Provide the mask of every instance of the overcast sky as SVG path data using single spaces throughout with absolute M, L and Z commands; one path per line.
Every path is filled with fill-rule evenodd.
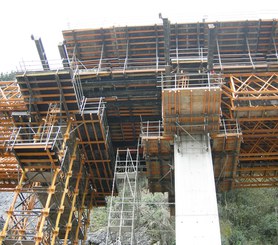
M 221 0 L 210 0 L 204 1 L 188 0 L 139 0 L 135 1 L 129 0 L 54 0 L 43 1 L 37 0 L 1 0 L 0 5 L 1 9 L 0 18 L 1 35 L 0 44 L 0 72 L 7 72 L 19 68 L 19 62 L 39 59 L 34 43 L 30 38 L 32 33 L 37 37 L 41 37 L 49 60 L 59 59 L 59 54 L 57 44 L 63 40 L 61 31 L 66 29 L 89 28 L 95 28 L 125 25 L 140 25 L 162 23 L 157 14 L 162 13 L 163 17 L 167 17 L 172 23 L 179 22 L 191 22 L 202 21 L 203 17 L 209 20 L 226 20 L 269 19 L 278 18 L 278 4 L 277 0 L 267 0 L 263 1 L 253 0 L 233 0 L 229 1 Z

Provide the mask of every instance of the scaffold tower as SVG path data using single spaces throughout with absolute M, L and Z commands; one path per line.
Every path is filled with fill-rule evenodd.
M 108 221 L 107 235 L 106 240 L 106 244 L 131 245 L 137 244 L 136 239 L 135 232 L 136 222 L 138 214 L 138 204 L 139 200 L 138 189 L 138 169 L 139 155 L 138 149 L 130 149 L 122 150 L 118 149 L 116 159 L 113 185 L 112 194 L 110 202 Z M 118 191 L 118 197 L 113 195 Z

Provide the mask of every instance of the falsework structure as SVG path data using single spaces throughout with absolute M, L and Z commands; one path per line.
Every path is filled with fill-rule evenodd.
M 7 220 L 1 235 L 1 244 L 11 244 L 16 240 L 24 244 L 49 244 L 53 241 L 61 243 L 76 244 L 86 239 L 86 229 L 89 224 L 89 213 L 92 207 L 106 205 L 105 197 L 112 193 L 117 149 L 137 149 L 138 138 L 142 139 L 140 171 L 147 176 L 150 192 L 169 192 L 169 203 L 175 204 L 175 144 L 185 136 L 190 138 L 202 134 L 207 135 L 210 143 L 216 191 L 226 191 L 237 188 L 247 188 L 278 187 L 277 145 L 278 128 L 278 86 L 277 81 L 278 57 L 277 53 L 278 25 L 276 20 L 260 20 L 217 22 L 179 23 L 173 24 L 163 17 L 160 25 L 115 27 L 96 29 L 63 30 L 64 42 L 59 45 L 60 61 L 48 61 L 40 39 L 35 39 L 41 61 L 37 63 L 23 63 L 16 76 L 16 81 L 0 83 L 0 187 L 1 191 L 15 191 L 15 196 L 7 215 Z M 174 204 L 169 211 L 174 215 Z M 113 195 L 122 193 L 117 189 Z M 61 215 L 53 217 L 53 213 Z
M 13 102 L 15 96 L 10 96 L 4 106 L 9 107 L 13 106 L 15 110 L 6 112 L 6 118 L 12 123 L 2 125 L 5 132 L 2 146 L 3 162 L 3 171 L 7 180 L 3 179 L 3 190 L 14 190 L 14 198 L 8 211 L 5 224 L 1 233 L 0 244 L 78 244 L 86 241 L 86 232 L 90 222 L 90 212 L 93 205 L 100 205 L 104 200 L 104 195 L 98 196 L 92 179 L 94 175 L 89 164 L 93 161 L 106 163 L 108 158 L 109 136 L 105 119 L 105 106 L 101 98 L 88 101 L 84 96 L 79 104 L 79 96 L 77 91 L 82 91 L 77 82 L 77 75 L 71 74 L 71 70 L 66 72 L 68 80 L 66 88 L 74 99 L 69 102 L 60 100 L 64 96 L 59 79 L 59 73 L 55 73 L 55 84 L 48 79 L 41 81 L 29 81 L 25 74 L 23 83 L 14 83 L 19 92 L 17 94 L 19 102 Z M 93 148 L 97 147 L 104 154 L 95 159 L 94 155 L 88 157 L 87 152 L 82 150 L 84 140 L 87 141 L 86 147 L 89 147 L 90 153 L 95 153 Z M 42 91 L 39 101 L 50 99 L 51 101 L 38 105 L 33 102 L 36 91 Z M 55 88 L 59 91 L 60 101 L 55 101 L 55 94 L 49 95 L 49 90 Z M 10 157 L 15 158 L 16 169 L 10 169 Z M 102 190 L 108 194 L 111 187 L 108 181 L 105 188 L 101 186 Z M 63 110 L 63 108 L 74 110 L 68 118 L 69 113 Z M 8 84 L 8 87 L 3 89 L 6 93 L 10 90 L 12 85 Z M 88 133 L 82 136 L 80 131 Z M 14 179 L 9 178 L 13 172 Z M 82 121 L 77 125 L 76 120 Z M 49 73 L 43 75 L 49 76 Z

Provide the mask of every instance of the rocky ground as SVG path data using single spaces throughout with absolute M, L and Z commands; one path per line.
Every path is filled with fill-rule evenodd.
M 0 192 L 0 218 L 1 216 L 6 217 L 6 212 L 9 208 L 12 201 L 13 195 L 13 193 L 7 192 Z
M 13 193 L 7 192 L 0 192 L 0 229 L 1 231 L 4 224 L 6 216 L 6 212 L 9 208 L 12 201 L 13 195 Z

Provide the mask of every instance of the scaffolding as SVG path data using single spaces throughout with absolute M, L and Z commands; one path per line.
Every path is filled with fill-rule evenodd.
M 7 213 L 7 219 L 1 235 L 1 244 L 13 244 L 17 242 L 21 244 L 78 244 L 82 241 L 84 245 L 87 238 L 86 232 L 90 223 L 90 211 L 94 205 L 103 205 L 105 196 L 109 193 L 111 186 L 108 176 L 113 174 L 110 168 L 110 159 L 114 152 L 107 149 L 112 147 L 105 112 L 105 104 L 102 98 L 89 98 L 85 102 L 81 112 L 78 107 L 76 100 L 72 100 L 72 95 L 75 95 L 69 71 L 44 71 L 43 76 L 39 75 L 36 81 L 29 81 L 33 75 L 33 70 L 30 76 L 27 71 L 19 84 L 7 83 L 10 87 L 1 87 L 5 96 L 1 100 L 4 111 L 0 121 L 5 122 L 3 129 L 3 138 L 1 142 L 1 180 L 3 184 L 3 190 L 11 190 L 15 192 L 14 199 Z M 54 82 L 43 78 L 48 76 L 56 78 Z M 108 178 L 103 182 L 102 173 Z M 26 100 L 29 105 L 29 112 L 27 112 Z M 75 140 L 75 134 L 79 136 L 80 140 Z M 53 92 L 49 97 L 49 88 Z M 94 169 L 97 168 L 98 178 Z M 69 101 L 63 100 L 69 97 Z M 70 80 L 63 80 L 65 77 Z
M 222 99 L 226 109 L 225 117 L 235 120 L 240 124 L 242 132 L 242 141 L 244 142 L 239 149 L 238 160 L 238 164 L 235 169 L 236 173 L 233 177 L 233 188 L 238 188 L 275 187 L 277 184 L 277 167 L 275 161 L 277 159 L 277 114 L 277 97 L 278 93 L 277 74 L 270 72 L 265 73 L 241 74 L 242 75 L 232 74 L 225 76 L 225 86 L 223 86 L 223 92 L 226 97 Z
M 148 178 L 150 192 L 168 192 L 172 203 L 174 195 L 174 144 L 181 135 L 193 139 L 195 134 L 210 134 L 215 178 L 218 190 L 225 191 L 234 188 L 276 187 L 278 182 L 277 154 L 278 150 L 277 137 L 278 122 L 277 107 L 277 42 L 277 20 L 242 21 L 209 23 L 205 22 L 172 24 L 164 17 L 162 25 L 135 26 L 63 31 L 66 45 L 60 45 L 62 61 L 48 61 L 43 58 L 39 64 L 25 62 L 17 76 L 17 82 L 0 82 L 0 187 L 2 191 L 15 190 L 17 198 L 8 213 L 9 219 L 1 239 L 7 244 L 12 239 L 28 244 L 40 240 L 41 233 L 30 232 L 45 214 L 43 231 L 46 245 L 51 237 L 59 243 L 76 243 L 87 238 L 84 230 L 89 227 L 90 210 L 94 206 L 106 206 L 106 197 L 113 191 L 113 201 L 117 192 L 121 193 L 117 183 L 124 180 L 117 171 L 113 179 L 115 157 L 113 149 L 136 148 L 138 137 L 142 138 L 142 152 L 145 159 L 143 168 Z M 51 217 L 52 199 L 62 200 L 65 195 L 64 202 L 55 210 L 60 220 Z M 70 160 L 75 158 L 70 149 L 76 143 L 76 159 L 73 163 L 71 176 L 67 177 Z M 41 192 L 50 200 L 50 210 L 47 214 Z M 126 159 L 124 151 L 118 154 L 121 160 Z M 133 160 L 137 159 L 133 150 L 129 150 Z M 60 169 L 55 182 L 53 180 L 56 169 Z M 116 188 L 111 188 L 114 179 Z M 75 142 L 75 134 L 80 139 Z M 116 232 L 112 237 L 116 241 Z
M 133 245 L 137 244 L 136 240 L 135 231 L 136 223 L 138 212 L 137 208 L 138 198 L 138 149 L 130 149 L 122 150 L 118 149 L 116 159 L 114 177 L 112 195 L 110 202 L 107 233 L 106 240 L 106 245 L 111 243 L 119 245 Z M 118 197 L 115 196 L 117 189 L 119 193 Z
M 74 134 L 70 134 L 71 126 L 71 122 L 66 125 L 55 126 L 57 122 L 56 117 L 60 110 L 56 104 L 50 104 L 46 118 L 41 123 L 39 127 L 23 127 L 15 128 L 12 133 L 8 144 L 8 149 L 13 151 L 22 169 L 22 174 L 18 185 L 15 189 L 15 193 L 13 201 L 8 211 L 8 215 L 0 239 L 1 244 L 52 244 L 77 244 L 79 239 L 84 240 L 84 228 L 82 222 L 78 222 L 75 216 L 78 215 L 82 216 L 84 212 L 84 198 L 79 199 L 79 187 L 84 178 L 84 163 L 78 149 L 78 141 L 75 139 Z M 83 208 L 78 209 L 79 206 Z
M 0 168 L 0 187 L 1 191 L 12 191 L 17 185 L 21 175 L 21 172 L 18 166 L 18 163 L 16 158 L 12 152 L 8 150 L 8 144 L 10 140 L 11 136 L 14 132 L 15 121 L 13 119 L 12 114 L 17 114 L 26 113 L 27 108 L 25 104 L 19 87 L 17 81 L 6 81 L 8 82 L 0 81 L 0 123 Z

